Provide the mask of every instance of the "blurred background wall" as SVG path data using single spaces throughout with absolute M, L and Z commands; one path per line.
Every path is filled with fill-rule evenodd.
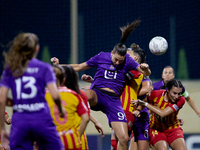
M 55 1 L 43 0 L 26 1 L 18 0 L 0 0 L 0 54 L 7 50 L 6 46 L 19 32 L 32 32 L 37 34 L 40 39 L 40 51 L 37 58 L 50 63 L 50 58 L 54 56 L 59 58 L 61 63 L 78 63 L 83 62 L 101 51 L 110 52 L 116 44 L 120 42 L 121 32 L 118 28 L 139 18 L 142 20 L 141 24 L 137 27 L 135 31 L 130 35 L 125 44 L 128 48 L 133 42 L 138 44 L 147 52 L 147 61 L 153 74 L 149 77 L 154 81 L 158 81 L 161 77 L 162 69 L 166 66 L 171 65 L 174 69 L 177 78 L 181 80 L 198 108 L 200 109 L 200 104 L 199 100 L 200 94 L 200 49 L 200 0 L 178 0 L 158 1 L 160 0 L 147 1 L 143 0 L 139 1 L 131 0 L 127 1 L 113 0 L 59 0 Z M 200 149 L 200 141 L 195 142 L 200 134 L 200 119 L 190 107 L 187 102 L 179 114 L 185 121 L 183 128 L 186 137 L 192 136 L 192 140 L 195 144 L 189 144 L 193 145 L 189 149 Z M 86 131 L 90 140 L 95 139 L 98 147 L 90 149 L 109 149 L 110 129 L 108 125 L 106 116 L 100 112 L 92 112 L 94 115 L 104 127 L 107 135 L 105 138 L 101 139 L 90 122 Z M 153 55 L 148 48 L 149 41 L 155 36 L 162 36 L 168 41 L 169 47 L 167 51 L 164 55 L 160 56 Z M 95 67 L 86 71 L 80 72 L 79 76 L 84 73 L 94 76 L 95 72 Z M 2 74 L 3 66 L 3 56 L 0 55 L 1 64 L 0 71 Z M 10 114 L 12 114 L 11 108 L 7 108 Z M 84 86 L 85 83 L 80 82 L 80 86 Z M 94 142 L 89 142 L 89 144 Z

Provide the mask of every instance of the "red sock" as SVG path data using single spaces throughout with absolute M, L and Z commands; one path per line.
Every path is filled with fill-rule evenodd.
M 118 141 L 115 139 L 111 139 L 111 144 L 114 149 L 115 150 L 117 150 L 117 145 Z

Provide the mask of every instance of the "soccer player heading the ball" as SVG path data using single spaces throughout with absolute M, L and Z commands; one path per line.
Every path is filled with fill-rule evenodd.
M 116 44 L 114 48 L 111 52 L 101 52 L 85 62 L 80 64 L 69 64 L 77 71 L 82 71 L 90 68 L 95 66 L 97 67 L 97 71 L 95 75 L 90 89 L 86 90 L 86 94 L 90 103 L 92 110 L 101 111 L 106 114 L 109 121 L 109 125 L 113 128 L 119 140 L 118 150 L 128 150 L 128 140 L 129 140 L 127 123 L 125 115 L 121 104 L 120 97 L 121 90 L 123 89 L 123 85 L 125 82 L 126 73 L 131 70 L 136 70 L 148 76 L 152 73 L 146 65 L 140 65 L 132 58 L 127 54 L 126 55 L 127 50 L 126 46 L 123 44 L 126 40 L 130 34 L 139 24 L 140 20 L 138 19 L 122 29 L 123 30 L 121 39 L 121 43 Z M 58 59 L 54 58 L 53 57 L 52 62 L 54 63 L 58 63 Z

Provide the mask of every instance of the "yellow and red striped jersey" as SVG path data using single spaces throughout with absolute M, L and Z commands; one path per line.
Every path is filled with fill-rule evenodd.
M 152 114 L 150 120 L 150 128 L 158 130 L 164 130 L 178 128 L 180 127 L 179 120 L 178 122 L 177 116 L 180 109 L 181 109 L 185 102 L 185 100 L 183 96 L 179 97 L 178 101 L 176 103 L 166 102 L 164 99 L 164 97 L 166 90 L 157 90 L 152 92 L 148 98 L 149 103 L 162 110 L 168 107 L 172 108 L 174 111 L 173 113 L 165 117 L 161 117 L 155 113 L 151 111 Z
M 65 150 L 80 150 L 81 148 L 81 142 L 79 134 L 78 129 L 74 128 L 72 128 L 67 131 L 65 131 L 59 132 L 60 138 L 64 146 Z
M 88 114 L 90 117 L 90 109 L 87 97 L 84 91 L 80 90 L 81 94 L 77 96 L 79 96 L 79 97 L 85 105 L 87 109 Z M 76 113 L 75 117 L 76 119 L 76 127 L 80 128 L 79 127 L 81 122 L 81 117 Z
M 129 72 L 132 73 L 133 78 L 131 80 L 127 81 L 126 85 L 123 90 L 123 92 L 120 98 L 121 100 L 122 105 L 123 109 L 123 110 L 128 111 L 132 113 L 135 109 L 135 106 L 129 102 L 131 102 L 131 100 L 137 99 L 138 92 L 143 79 L 143 74 L 140 73 L 140 72 L 133 70 Z
M 58 132 L 66 130 L 64 131 L 66 131 L 72 128 L 76 127 L 76 121 L 77 123 L 76 117 L 76 113 L 80 116 L 85 113 L 87 113 L 87 109 L 85 105 L 79 95 L 74 91 L 64 86 L 58 88 L 61 98 L 62 107 L 64 107 L 66 111 L 65 117 L 63 118 L 62 119 L 59 115 L 59 110 L 58 110 L 56 105 L 50 94 L 48 90 L 46 90 L 46 92 L 45 97 L 48 103 L 50 110 L 51 115 L 53 119 L 55 126 L 56 124 L 57 130 Z
M 81 145 L 83 150 L 85 150 L 89 149 L 88 144 L 86 133 L 85 130 L 83 134 L 81 137 Z M 88 114 L 90 117 L 90 109 L 87 97 L 84 91 L 80 90 L 81 94 L 78 96 L 80 96 L 82 101 L 83 101 L 88 110 Z M 81 118 L 76 112 L 76 118 L 75 116 L 76 119 L 74 120 L 78 121 L 76 123 L 76 128 L 79 129 L 80 127 L 81 122 Z

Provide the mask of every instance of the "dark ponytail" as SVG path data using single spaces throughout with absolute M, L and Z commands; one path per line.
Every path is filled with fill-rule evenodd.
M 80 94 L 80 92 L 78 82 L 78 76 L 74 69 L 72 69 L 74 68 L 68 65 L 67 66 L 63 66 L 63 67 L 65 71 L 66 76 L 66 80 L 64 84 L 65 84 L 66 87 L 73 90 L 79 94 Z
M 129 24 L 123 27 L 120 27 L 120 29 L 122 32 L 121 40 L 120 40 L 121 42 L 115 45 L 114 50 L 113 48 L 113 52 L 115 55 L 116 51 L 119 55 L 124 56 L 126 55 L 127 49 L 125 45 L 124 44 L 127 39 L 129 36 L 135 29 L 140 23 L 142 21 L 139 19 L 134 21 L 129 25 Z

